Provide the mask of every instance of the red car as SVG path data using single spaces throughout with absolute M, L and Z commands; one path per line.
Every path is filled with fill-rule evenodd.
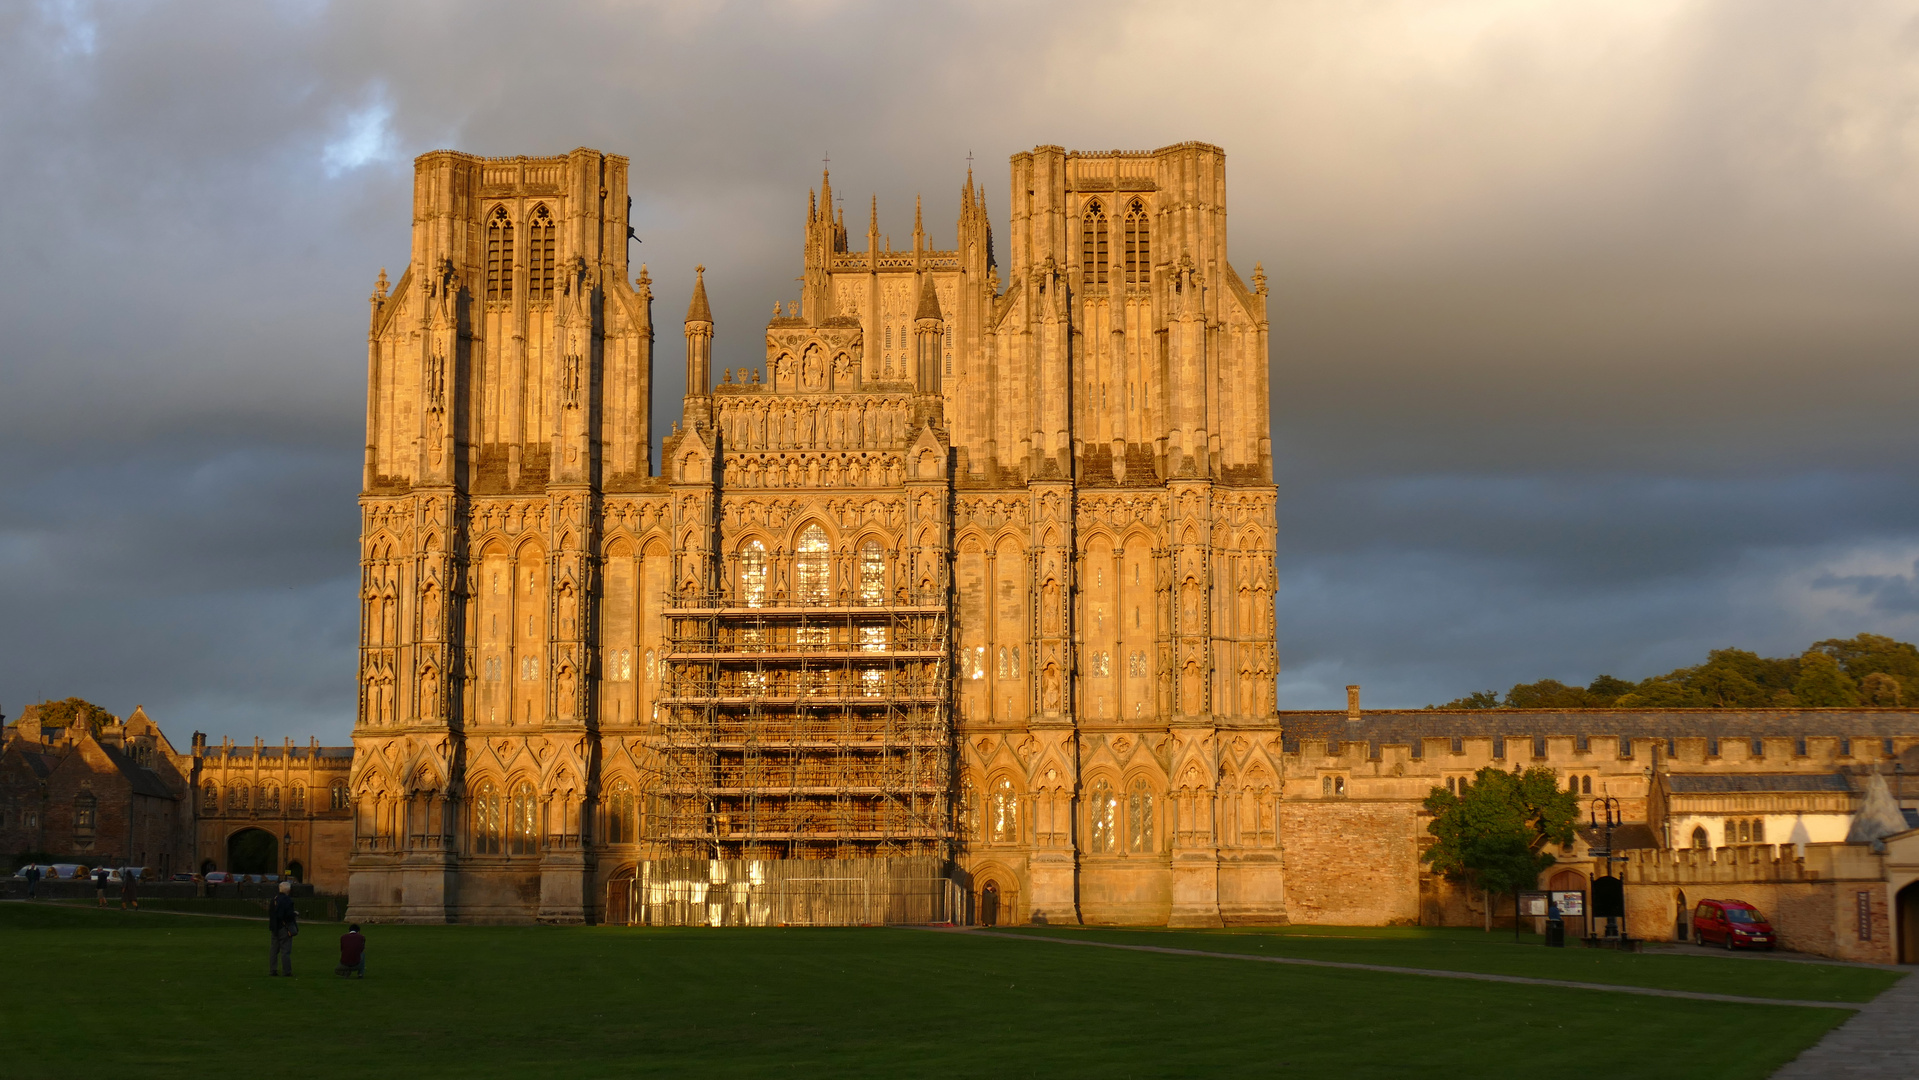
M 1719 944 L 1729 950 L 1737 948 L 1758 948 L 1773 949 L 1776 945 L 1776 935 L 1762 913 L 1752 905 L 1737 900 L 1704 900 L 1696 907 L 1693 917 L 1693 936 L 1701 946 Z

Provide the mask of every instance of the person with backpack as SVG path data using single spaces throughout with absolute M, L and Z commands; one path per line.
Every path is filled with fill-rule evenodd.
M 281 882 L 278 893 L 270 900 L 268 907 L 268 920 L 272 943 L 269 971 L 269 976 L 293 976 L 291 957 L 292 939 L 298 934 L 298 914 L 290 894 L 290 882 Z

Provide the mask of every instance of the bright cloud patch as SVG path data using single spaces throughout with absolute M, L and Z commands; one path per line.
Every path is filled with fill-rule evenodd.
M 341 136 L 325 145 L 322 155 L 322 163 L 330 179 L 373 162 L 391 159 L 395 151 L 396 142 L 389 126 L 392 113 L 391 107 L 383 98 L 347 116 Z

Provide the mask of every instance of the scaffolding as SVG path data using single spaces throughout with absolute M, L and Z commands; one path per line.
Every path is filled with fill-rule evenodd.
M 660 699 L 664 729 L 663 838 L 670 858 L 654 869 L 668 878 L 699 878 L 667 870 L 665 863 L 772 860 L 903 860 L 900 880 L 926 877 L 927 860 L 944 867 L 953 856 L 952 800 L 951 625 L 944 589 L 866 602 L 744 604 L 726 594 L 679 598 L 667 608 Z

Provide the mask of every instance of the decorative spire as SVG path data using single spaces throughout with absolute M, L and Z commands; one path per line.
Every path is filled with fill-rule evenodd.
M 382 300 L 387 296 L 389 288 L 386 269 L 382 267 L 379 273 L 376 283 L 375 291 L 373 295 L 375 300 Z
M 823 167 L 822 178 L 822 183 L 820 191 L 820 204 L 825 208 L 829 221 L 832 216 L 833 201 L 830 183 L 830 171 Z
M 696 282 L 686 319 L 686 323 L 702 322 L 711 324 L 713 320 L 703 281 L 704 266 L 699 264 L 696 268 Z
M 943 317 L 931 274 L 921 274 L 921 288 L 915 317 L 916 321 L 925 320 L 942 321 Z
M 639 275 L 635 280 L 636 293 L 643 299 L 650 300 L 652 296 L 650 287 L 651 281 L 646 264 L 642 262 Z
M 923 247 L 923 223 L 921 197 L 916 193 L 914 235 L 916 248 Z
M 878 233 L 877 216 L 877 197 L 875 193 L 872 199 L 869 221 L 869 235 L 874 235 Z
M 1256 262 L 1253 278 L 1254 291 L 1257 295 L 1264 296 L 1268 295 L 1269 290 L 1267 276 L 1263 269 L 1263 263 Z
M 813 190 L 809 189 L 809 203 L 807 219 L 808 223 L 812 224 L 816 222 L 818 215 L 818 211 L 816 199 L 816 194 Z

